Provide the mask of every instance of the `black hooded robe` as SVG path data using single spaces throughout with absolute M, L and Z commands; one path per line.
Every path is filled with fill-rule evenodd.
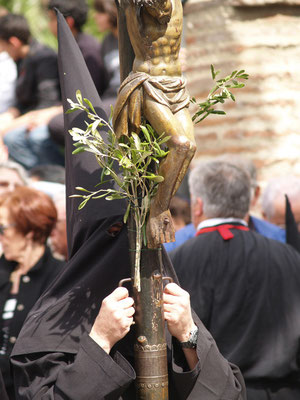
M 101 301 L 116 288 L 120 280 L 130 276 L 127 230 L 124 226 L 117 235 L 111 235 L 109 227 L 122 220 L 126 205 L 121 201 L 92 200 L 81 211 L 77 210 L 79 199 L 68 197 L 76 186 L 91 188 L 99 181 L 100 171 L 93 155 L 87 152 L 71 156 L 72 146 L 71 136 L 66 135 L 67 225 L 69 252 L 69 260 L 62 272 L 36 304 L 26 320 L 13 351 L 12 360 L 14 371 L 17 399 L 28 400 L 71 400 L 134 399 L 133 344 L 132 338 L 134 327 L 125 338 L 116 344 L 108 356 L 88 335 L 101 305 Z M 244 400 L 243 379 L 238 369 L 226 361 L 219 352 L 211 335 L 195 315 L 195 320 L 199 327 L 199 335 L 197 347 L 199 362 L 193 371 L 189 371 L 182 351 L 171 337 L 167 335 L 169 363 L 169 391 L 171 400 L 187 399 L 208 400 Z M 68 109 L 67 98 L 75 99 L 75 90 L 80 89 L 83 95 L 91 100 L 98 113 L 105 118 L 98 95 L 88 74 L 79 50 L 61 15 L 58 14 L 59 53 L 60 72 L 64 103 L 64 110 Z M 85 115 L 80 112 L 65 115 L 65 126 L 69 128 L 73 126 L 83 127 Z M 164 272 L 176 280 L 176 276 L 166 254 L 164 252 Z
M 252 231 L 244 231 L 233 229 L 233 239 L 224 240 L 217 231 L 203 233 L 191 239 L 170 253 L 171 258 L 181 286 L 190 293 L 192 307 L 215 339 L 220 352 L 231 362 L 239 366 L 245 380 L 248 400 L 300 400 L 300 254 L 290 246 L 262 236 Z

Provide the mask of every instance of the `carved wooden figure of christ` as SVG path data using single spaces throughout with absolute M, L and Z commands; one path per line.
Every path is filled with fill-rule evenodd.
M 147 121 L 159 135 L 164 134 L 171 137 L 167 144 L 169 152 L 166 158 L 161 162 L 158 173 L 165 178 L 159 185 L 157 193 L 151 202 L 149 219 L 147 227 L 147 239 L 149 248 L 158 248 L 161 243 L 174 241 L 175 233 L 169 209 L 170 200 L 177 190 L 187 170 L 196 149 L 193 125 L 188 109 L 189 103 L 189 97 L 186 87 L 186 81 L 182 74 L 179 58 L 183 16 L 181 0 L 121 0 L 121 5 L 125 13 L 127 30 L 134 53 L 134 58 L 132 70 L 126 79 L 122 82 L 114 111 L 113 123 L 116 136 L 129 135 L 133 132 L 139 133 L 142 120 Z

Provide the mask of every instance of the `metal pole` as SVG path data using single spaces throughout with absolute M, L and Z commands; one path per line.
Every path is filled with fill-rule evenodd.
M 136 311 L 135 315 L 136 329 L 136 337 L 134 345 L 135 363 L 137 377 L 136 380 L 136 387 L 137 399 L 142 400 L 168 400 L 168 381 L 167 358 L 167 347 L 165 337 L 165 327 L 163 315 L 163 301 L 162 297 L 163 289 L 162 274 L 161 251 L 161 247 L 157 249 L 149 249 L 143 246 L 141 261 L 141 290 L 139 293 L 135 288 L 133 293 Z M 135 225 L 132 215 L 129 218 L 129 240 L 131 251 L 132 275 L 132 281 L 134 274 L 134 258 L 135 240 Z
M 141 260 L 141 290 L 139 293 L 134 287 L 133 291 L 136 313 L 135 312 L 136 336 L 134 344 L 135 365 L 136 375 L 136 395 L 138 400 L 168 400 L 168 381 L 167 358 L 167 347 L 165 337 L 162 294 L 163 293 L 161 251 L 161 247 L 153 250 L 143 246 Z M 121 82 L 125 79 L 131 71 L 134 59 L 134 54 L 127 30 L 125 12 L 123 0 L 116 0 L 118 12 L 119 51 L 120 65 L 120 74 Z M 134 219 L 131 212 L 128 219 L 128 231 L 131 261 L 131 278 L 133 283 L 135 266 L 136 230 Z

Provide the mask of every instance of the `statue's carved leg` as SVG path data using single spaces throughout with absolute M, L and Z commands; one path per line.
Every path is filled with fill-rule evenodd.
M 187 170 L 196 149 L 193 133 L 193 124 L 187 109 L 183 109 L 174 115 L 169 108 L 158 103 L 149 97 L 145 99 L 144 108 L 144 116 L 159 135 L 163 133 L 171 137 L 167 144 L 169 150 L 169 154 L 162 162 L 159 168 L 159 174 L 164 177 L 164 181 L 159 185 L 157 193 L 151 202 L 150 214 L 147 231 L 148 246 L 154 248 L 158 247 L 160 243 L 174 241 L 175 235 L 173 226 L 169 210 L 170 201 L 172 197 L 176 192 Z

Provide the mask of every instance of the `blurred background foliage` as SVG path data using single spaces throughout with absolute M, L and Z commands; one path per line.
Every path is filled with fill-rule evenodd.
M 57 48 L 57 40 L 48 29 L 47 6 L 47 0 L 0 0 L 0 6 L 7 8 L 11 12 L 20 14 L 24 15 L 27 19 L 30 25 L 32 35 L 40 41 L 54 48 Z M 99 33 L 93 17 L 93 7 L 92 9 L 93 0 L 87 0 L 89 7 L 89 15 L 88 20 L 85 26 L 85 31 L 97 37 L 101 40 L 102 34 Z

